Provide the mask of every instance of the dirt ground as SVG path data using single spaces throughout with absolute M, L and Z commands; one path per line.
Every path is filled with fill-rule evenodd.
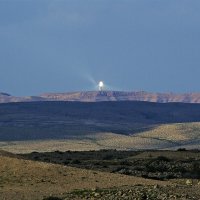
M 110 200 L 131 199 L 168 200 L 168 199 L 175 200 L 175 199 L 184 200 L 191 199 L 196 200 L 200 199 L 200 179 L 171 179 L 163 181 L 143 178 L 115 173 L 84 169 L 57 164 L 47 163 L 39 161 L 24 160 L 21 155 L 17 155 L 4 151 L 0 151 L 0 200 L 41 200 L 45 199 L 50 200 L 62 200 L 95 199 Z M 145 152 L 135 157 L 148 157 L 147 153 Z M 158 152 L 156 152 L 151 155 L 157 156 Z M 177 155 L 185 153 L 177 152 Z M 191 153 L 190 156 L 197 156 Z M 51 154 L 55 156 L 58 154 Z
M 64 193 L 73 191 L 76 189 L 86 189 L 91 190 L 95 188 L 109 188 L 127 186 L 131 186 L 140 184 L 145 185 L 153 185 L 157 184 L 161 185 L 165 185 L 172 184 L 169 182 L 164 182 L 123 175 L 100 172 L 89 170 L 80 169 L 53 164 L 49 164 L 41 162 L 23 160 L 21 159 L 8 157 L 4 156 L 0 156 L 0 199 L 5 200 L 20 200 L 26 199 L 35 200 L 42 199 L 46 196 L 63 196 Z

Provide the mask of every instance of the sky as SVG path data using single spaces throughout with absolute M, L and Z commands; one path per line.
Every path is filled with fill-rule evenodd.
M 47 92 L 60 92 L 94 90 L 96 85 L 100 80 L 104 81 L 108 90 L 142 91 L 157 92 L 173 92 L 177 93 L 194 92 L 200 92 L 200 0 L 194 0 L 0 0 L 0 91 L 9 93 L 16 96 L 36 95 Z

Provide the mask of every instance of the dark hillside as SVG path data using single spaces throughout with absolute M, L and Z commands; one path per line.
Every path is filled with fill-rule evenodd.
M 165 104 L 159 103 L 124 101 L 120 101 L 118 102 L 98 102 L 94 103 L 72 102 L 34 102 L 18 103 L 0 104 L 0 140 L 21 140 L 44 139 L 50 138 L 55 139 L 85 135 L 89 133 L 104 132 L 109 132 L 125 134 L 131 134 L 145 129 L 149 129 L 158 124 L 186 122 L 200 122 L 200 104 L 168 103 Z

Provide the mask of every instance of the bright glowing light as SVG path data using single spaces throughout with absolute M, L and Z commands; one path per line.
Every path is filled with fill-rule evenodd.
M 104 86 L 104 85 L 103 81 L 100 81 L 98 85 L 99 87 L 99 91 L 102 91 Z
M 99 87 L 103 87 L 104 85 L 104 84 L 101 80 L 99 83 Z

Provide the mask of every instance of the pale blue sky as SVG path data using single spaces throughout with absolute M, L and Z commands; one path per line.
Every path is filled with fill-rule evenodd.
M 0 91 L 10 93 L 14 95 L 36 95 L 45 92 L 61 92 L 85 90 L 94 90 L 94 81 L 104 80 L 109 89 L 118 90 L 141 90 L 157 92 L 200 92 L 200 0 L 195 0 L 0 0 Z

